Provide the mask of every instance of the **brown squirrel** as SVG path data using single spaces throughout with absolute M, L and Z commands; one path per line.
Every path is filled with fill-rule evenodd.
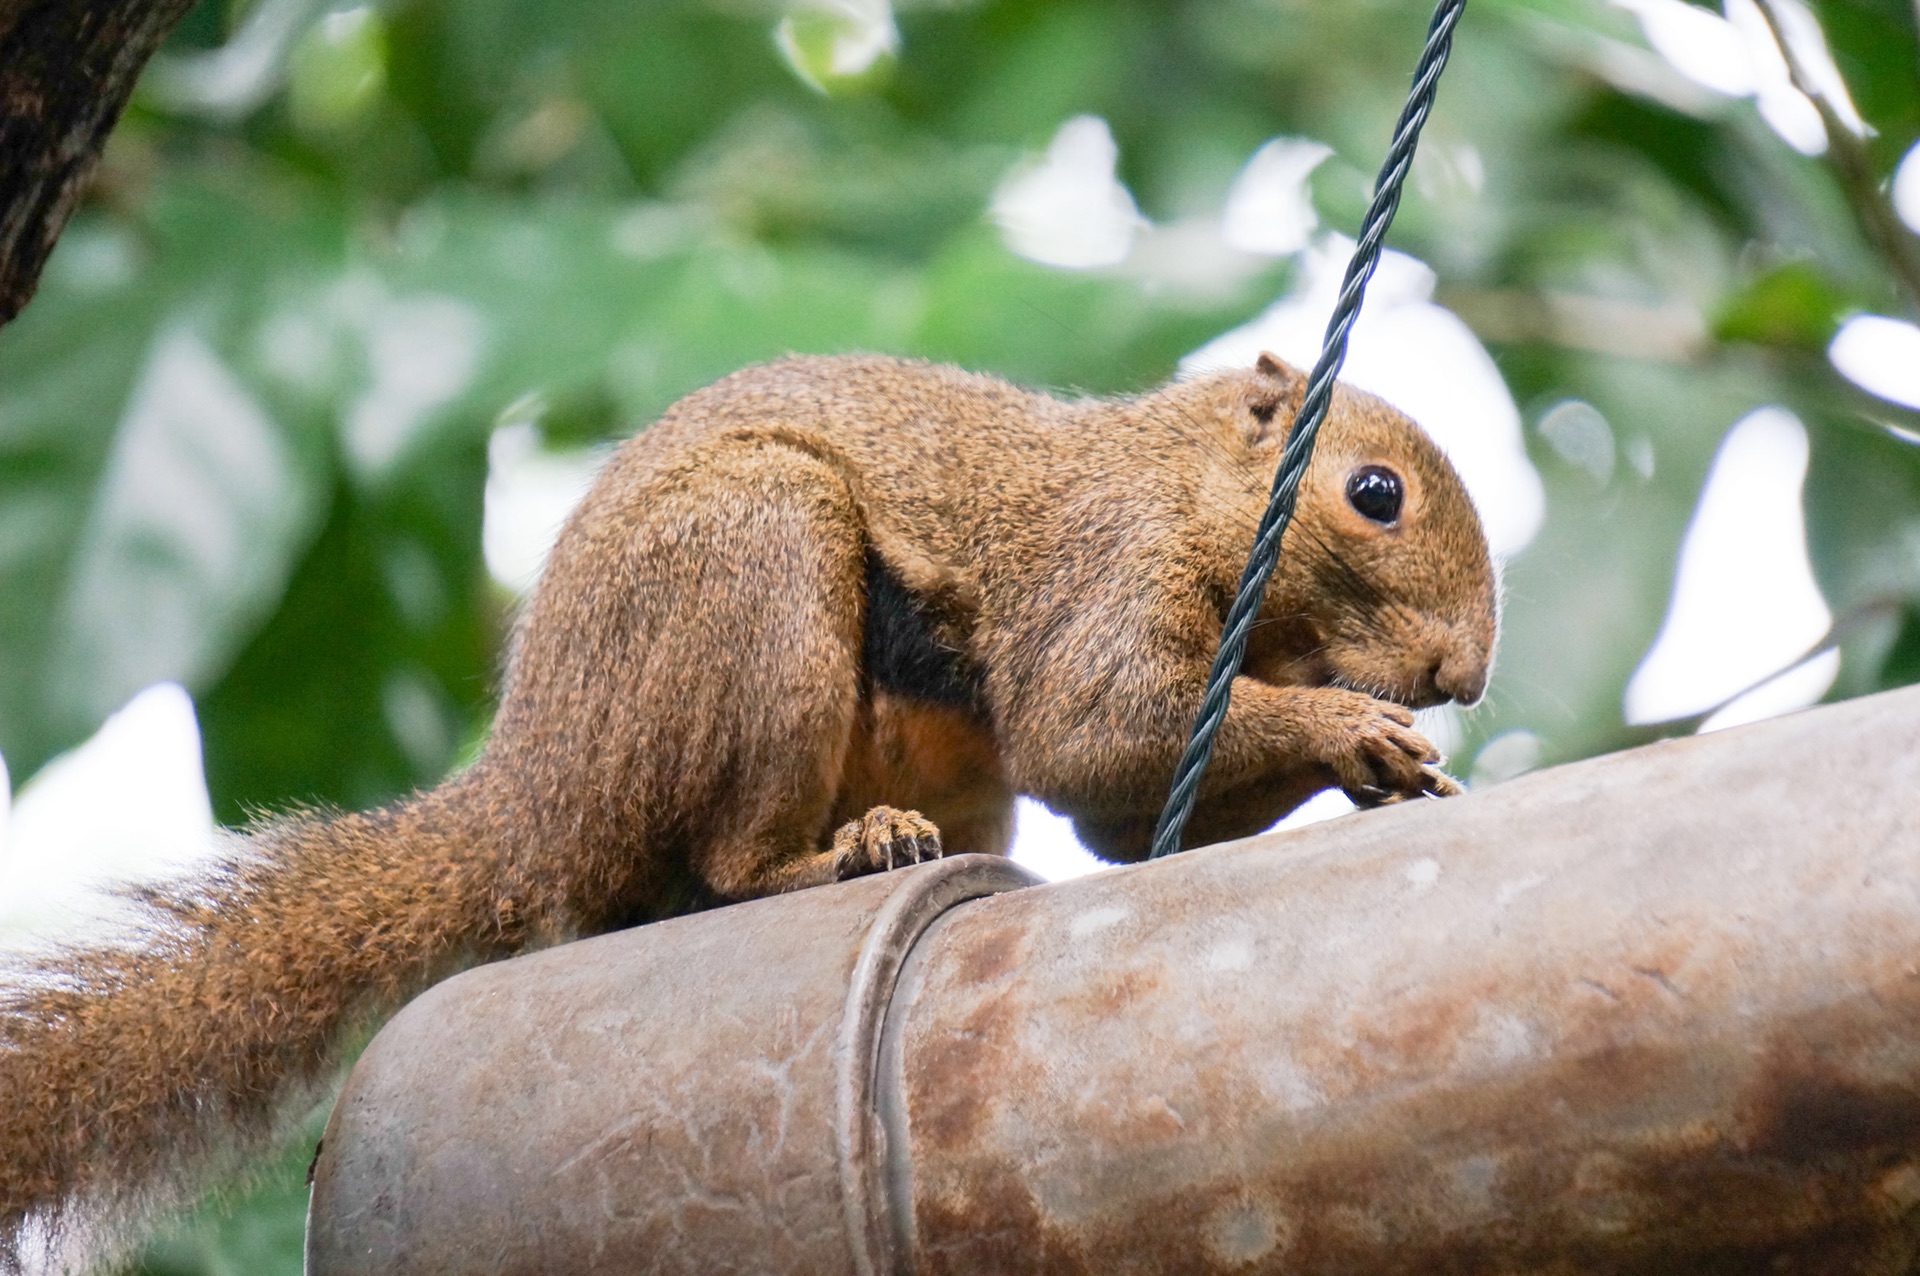
M 370 813 L 291 815 L 253 828 L 220 863 L 187 880 L 140 890 L 151 923 L 137 941 L 72 947 L 34 963 L 0 997 L 0 1271 L 55 1253 L 86 1262 L 271 1133 L 276 1116 L 332 1078 L 350 1032 L 462 965 L 700 907 L 824 883 L 952 852 L 1007 852 L 1017 792 L 1069 815 L 1087 845 L 1112 860 L 1140 859 L 1185 741 L 1305 377 L 1266 355 L 1255 368 L 1178 383 L 1134 399 L 1065 401 L 948 367 L 884 358 L 794 358 L 739 373 L 686 397 L 616 454 L 564 529 L 509 647 L 501 707 L 482 757 L 435 789 Z M 1338 388 L 1186 838 L 1191 845 L 1253 833 L 1332 784 L 1368 803 L 1456 791 L 1408 708 L 1479 698 L 1497 627 L 1495 579 L 1478 516 L 1453 470 L 1420 428 L 1375 398 Z

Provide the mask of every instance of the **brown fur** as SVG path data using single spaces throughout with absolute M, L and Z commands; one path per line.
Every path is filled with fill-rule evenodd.
M 1070 814 L 1088 844 L 1114 859 L 1139 859 L 1185 739 L 1302 382 L 1276 360 L 1122 401 L 1065 402 L 946 367 L 878 358 L 796 359 L 739 373 L 686 398 L 618 453 L 564 531 L 513 642 L 493 738 L 478 763 L 433 791 L 376 813 L 288 818 L 255 831 L 246 850 L 190 882 L 149 891 L 153 929 L 141 945 L 83 947 L 54 955 L 0 1000 L 0 1269 L 76 1227 L 92 1236 L 156 1203 L 172 1205 L 223 1153 L 263 1136 L 290 1094 L 326 1082 L 351 1024 L 389 1009 L 458 965 L 713 903 L 794 889 L 921 858 L 944 850 L 1006 851 L 1016 791 Z M 1339 390 L 1193 819 L 1190 843 L 1254 832 L 1334 783 L 1370 800 L 1451 790 L 1406 707 L 1480 695 L 1496 628 L 1493 576 L 1479 521 L 1451 468 L 1419 429 L 1375 399 Z M 919 606 L 934 645 L 971 673 L 972 700 L 945 704 L 877 684 L 863 662 L 871 553 Z M 1406 480 L 1406 510 L 1391 527 L 1364 520 L 1345 501 L 1345 476 L 1364 463 L 1389 464 Z

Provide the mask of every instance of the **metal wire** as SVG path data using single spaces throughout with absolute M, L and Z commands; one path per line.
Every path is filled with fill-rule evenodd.
M 1387 154 L 1316 363 L 1277 472 L 1268 508 L 1262 518 L 1237 594 L 1225 620 L 1221 644 L 1212 667 L 1201 709 L 1155 831 L 1150 858 L 1160 858 L 1177 850 L 1229 703 L 1232 684 L 1242 665 L 1251 624 L 1278 561 L 1282 539 L 1293 514 L 1299 490 L 1345 354 L 1350 331 L 1379 258 L 1384 236 L 1396 211 L 1421 130 L 1429 114 L 1466 0 L 1439 0 L 1410 91 Z

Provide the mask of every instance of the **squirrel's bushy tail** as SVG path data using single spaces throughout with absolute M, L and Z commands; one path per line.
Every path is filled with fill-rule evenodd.
M 458 966 L 517 949 L 523 929 L 473 789 L 459 780 L 385 810 L 361 814 L 293 816 L 257 827 L 214 864 L 182 880 L 132 892 L 143 916 L 139 930 L 115 941 L 73 945 L 0 970 L 0 1273 L 96 1263 L 153 1213 L 190 1201 L 219 1172 L 267 1139 L 293 1103 L 314 1098 L 339 1065 L 344 1036 Z

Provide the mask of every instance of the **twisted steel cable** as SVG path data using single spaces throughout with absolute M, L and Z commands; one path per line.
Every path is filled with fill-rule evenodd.
M 1466 0 L 1439 0 L 1406 104 L 1399 118 L 1368 209 L 1299 412 L 1279 464 L 1268 507 L 1259 524 L 1254 545 L 1225 625 L 1196 724 L 1155 830 L 1150 859 L 1176 852 L 1229 704 L 1232 683 L 1242 666 L 1250 628 L 1279 557 L 1282 539 L 1294 513 L 1298 493 L 1346 353 L 1349 332 L 1359 312 L 1367 284 L 1377 264 L 1385 234 L 1398 207 L 1420 133 L 1428 117 Z

